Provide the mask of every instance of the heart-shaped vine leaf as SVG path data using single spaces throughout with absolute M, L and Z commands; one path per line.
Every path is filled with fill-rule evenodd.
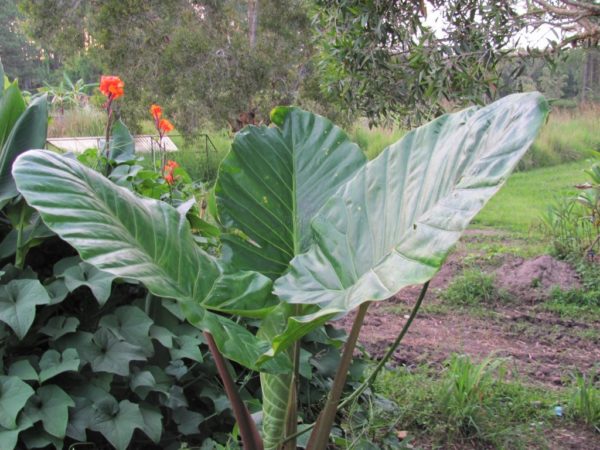
M 27 416 L 21 415 L 18 420 L 18 424 L 14 427 L 9 429 L 0 426 L 0 448 L 3 450 L 12 450 L 16 448 L 20 433 L 31 428 L 33 425 L 31 421 Z
M 71 397 L 60 388 L 54 385 L 48 385 L 39 387 L 34 396 L 29 399 L 24 411 L 27 416 L 34 422 L 41 421 L 45 431 L 51 435 L 60 439 L 64 438 L 68 420 L 68 408 L 76 406 Z
M 33 389 L 26 383 L 14 376 L 0 376 L 0 426 L 9 429 L 13 429 L 18 426 L 16 421 L 18 413 L 23 409 L 28 399 L 34 394 Z
M 29 360 L 25 359 L 14 362 L 11 366 L 8 371 L 8 375 L 16 377 L 24 381 L 38 381 L 39 379 L 37 372 Z
M 59 374 L 69 371 L 77 371 L 81 363 L 77 350 L 73 348 L 67 348 L 62 354 L 52 349 L 45 352 L 42 356 L 39 363 L 40 368 L 39 379 L 41 383 Z
M 123 376 L 128 376 L 130 371 L 129 364 L 132 361 L 146 361 L 146 356 L 141 348 L 119 339 L 109 330 L 105 328 L 99 328 L 94 335 L 90 346 L 81 349 L 82 354 L 86 360 L 90 361 L 93 370 L 95 371 L 112 373 Z
M 51 301 L 46 290 L 38 280 L 25 279 L 27 280 L 12 280 L 8 284 L 0 286 L 0 320 L 8 325 L 20 339 L 24 338 L 31 326 L 34 320 L 36 312 L 36 305 L 48 304 Z
M 45 326 L 40 329 L 40 332 L 49 336 L 56 341 L 61 337 L 67 334 L 72 333 L 76 331 L 79 325 L 80 321 L 76 317 L 68 316 L 55 316 L 48 320 Z
M 103 306 L 110 296 L 112 283 L 116 277 L 110 273 L 98 269 L 89 263 L 83 262 L 79 262 L 78 264 L 68 268 L 58 275 L 64 278 L 64 282 L 68 290 L 72 292 L 82 286 L 86 286 L 90 289 L 100 305 Z
M 105 399 L 94 406 L 95 411 L 93 421 L 90 425 L 90 429 L 99 432 L 118 450 L 126 450 L 135 429 L 139 429 L 143 430 L 146 426 L 142 413 L 138 405 L 127 400 L 123 400 L 117 404 L 113 399 Z

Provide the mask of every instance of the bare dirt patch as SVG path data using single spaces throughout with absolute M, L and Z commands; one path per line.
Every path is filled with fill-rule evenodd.
M 579 276 L 571 266 L 564 261 L 560 261 L 547 254 L 528 260 L 518 257 L 505 262 L 501 267 L 494 272 L 497 286 L 504 289 L 513 296 L 525 301 L 533 302 L 547 298 L 551 290 L 557 287 L 564 290 L 579 288 L 580 284 Z
M 535 308 L 535 303 L 546 299 L 553 286 L 569 289 L 580 286 L 577 274 L 569 265 L 546 255 L 529 259 L 504 254 L 499 267 L 481 267 L 495 273 L 498 286 L 510 292 L 514 300 L 508 303 L 480 309 L 478 315 L 467 309 L 443 307 L 438 295 L 463 268 L 466 250 L 460 245 L 431 282 L 423 307 L 393 358 L 395 364 L 411 366 L 423 363 L 440 364 L 454 353 L 469 354 L 477 360 L 490 356 L 503 358 L 533 383 L 555 386 L 564 384 L 575 371 L 588 372 L 600 363 L 599 333 L 593 332 L 600 329 L 600 322 L 594 321 L 565 320 Z M 391 299 L 371 305 L 361 332 L 360 342 L 373 358 L 380 358 L 400 331 L 420 291 L 420 286 L 412 286 L 404 289 Z M 342 320 L 344 328 L 351 328 L 354 314 Z M 471 234 L 467 239 L 478 239 Z

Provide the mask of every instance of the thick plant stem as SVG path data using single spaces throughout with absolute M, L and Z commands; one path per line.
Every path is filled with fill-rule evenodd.
M 292 357 L 293 359 L 293 373 L 289 393 L 286 413 L 285 428 L 285 436 L 294 436 L 297 432 L 297 406 L 298 398 L 297 393 L 298 385 L 299 363 L 301 347 L 299 340 L 294 344 Z M 283 450 L 296 450 L 296 439 L 292 437 L 283 444 L 281 448 Z
M 419 310 L 429 286 L 429 282 L 426 282 L 421 289 L 419 296 L 412 310 L 410 315 L 395 341 L 388 349 L 386 353 L 372 372 L 351 395 L 344 399 L 344 401 L 340 403 L 337 409 L 340 410 L 358 398 L 365 390 L 371 386 L 378 374 L 395 352 L 409 328 Z M 294 435 L 286 437 L 287 440 L 297 437 L 309 431 L 315 427 L 317 423 L 313 423 Z
M 311 435 L 307 446 L 307 450 L 324 450 L 328 444 L 331 429 L 334 423 L 340 400 L 347 376 L 348 370 L 353 359 L 353 354 L 364 319 L 369 306 L 371 302 L 366 302 L 360 306 L 349 336 L 344 348 L 341 360 L 334 380 L 332 389 L 329 395 L 324 408 L 317 420 L 315 428 Z
M 245 450 L 263 450 L 264 446 L 255 423 L 252 418 L 248 410 L 243 402 L 235 384 L 228 370 L 225 359 L 220 352 L 211 334 L 207 332 L 203 332 L 205 337 L 210 351 L 215 361 L 219 374 L 232 407 L 240 432 L 243 444 Z
M 371 386 L 378 374 L 393 355 L 407 332 L 418 312 L 429 286 L 429 281 L 423 285 L 418 298 L 412 310 L 410 315 L 396 339 L 388 349 L 386 353 L 374 369 L 363 383 L 349 396 L 339 405 L 340 409 L 351 403 L 361 395 L 365 390 Z

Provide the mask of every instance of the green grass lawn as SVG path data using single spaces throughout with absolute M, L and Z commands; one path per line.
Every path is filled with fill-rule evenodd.
M 509 178 L 501 190 L 490 201 L 472 222 L 472 228 L 490 227 L 499 228 L 522 233 L 528 233 L 532 231 L 549 204 L 556 198 L 576 193 L 575 184 L 585 182 L 588 176 L 582 171 L 590 166 L 588 161 L 578 161 L 572 163 L 515 173 Z

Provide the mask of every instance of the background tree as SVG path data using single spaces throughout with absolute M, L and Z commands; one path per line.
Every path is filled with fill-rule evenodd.
M 0 58 L 6 72 L 10 78 L 18 78 L 22 88 L 29 89 L 33 86 L 40 83 L 44 70 L 40 56 L 40 49 L 27 38 L 23 29 L 23 24 L 24 16 L 20 13 L 14 0 L 0 0 L 0 43 Z
M 532 53 L 550 55 L 572 46 L 597 47 L 600 30 L 598 26 L 600 6 L 591 1 L 526 1 L 510 0 L 492 2 L 480 0 L 430 0 L 417 2 L 405 0 L 381 0 L 370 2 L 355 0 L 316 0 L 315 19 L 323 90 L 326 95 L 369 117 L 372 122 L 391 116 L 429 116 L 439 114 L 452 105 L 485 102 L 496 97 L 499 89 L 501 61 L 517 56 L 516 45 L 524 45 L 516 39 L 525 32 L 533 36 L 536 31 L 551 26 L 556 38 L 548 42 L 547 48 L 522 52 L 525 56 Z M 595 74 L 595 66 L 591 64 L 590 72 Z
M 310 26 L 306 0 L 193 1 L 187 0 L 103 0 L 62 0 L 58 2 L 22 0 L 22 6 L 29 19 L 29 31 L 34 38 L 47 42 L 61 62 L 73 61 L 85 55 L 106 72 L 119 73 L 128 86 L 128 101 L 124 113 L 130 119 L 139 119 L 145 110 L 142 106 L 160 100 L 170 111 L 181 131 L 197 130 L 206 120 L 221 125 L 236 121 L 240 113 L 260 111 L 265 115 L 276 103 L 288 103 L 297 99 L 302 71 L 300 67 L 310 58 L 310 45 L 306 41 Z M 62 10 L 66 8 L 70 11 L 63 18 Z

